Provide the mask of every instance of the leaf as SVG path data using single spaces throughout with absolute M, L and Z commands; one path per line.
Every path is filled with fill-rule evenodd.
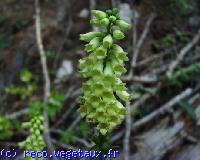
M 11 40 L 11 33 L 9 32 L 4 33 L 0 34 L 0 50 L 3 49 L 8 48 L 10 46 Z
M 84 122 L 83 122 L 78 126 L 77 131 L 77 133 L 81 134 L 79 135 L 84 135 L 85 136 L 89 134 L 91 130 L 88 124 Z
M 63 102 L 65 97 L 64 96 L 63 94 L 56 90 L 54 90 L 50 93 L 52 94 L 50 95 L 48 104 L 45 106 L 45 109 L 48 113 L 51 118 L 55 117 L 56 113 L 61 109 L 62 105 Z
M 29 113 L 31 117 L 34 116 L 35 116 L 35 114 L 41 113 L 41 109 L 43 104 L 41 101 L 37 100 L 33 101 L 29 104 Z
M 21 71 L 20 76 L 20 80 L 24 82 L 28 82 L 32 79 L 33 75 L 32 74 L 29 70 L 25 69 Z
M 68 144 L 76 142 L 75 141 L 74 136 L 74 132 L 72 131 L 62 131 L 61 134 L 61 139 L 64 143 Z
M 192 105 L 186 101 L 180 101 L 179 103 L 182 108 L 190 115 L 192 119 L 196 121 L 197 119 L 194 109 Z

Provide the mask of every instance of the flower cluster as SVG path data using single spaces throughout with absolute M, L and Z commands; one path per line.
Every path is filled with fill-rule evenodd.
M 26 128 L 28 128 L 30 133 L 28 137 L 27 136 L 26 140 L 20 143 L 19 142 L 19 146 L 22 148 L 25 148 L 30 151 L 42 151 L 44 149 L 45 145 L 45 143 L 42 136 L 42 133 L 44 129 L 43 123 L 44 121 L 44 117 L 40 115 L 36 115 L 32 117 L 30 122 L 27 122 L 23 123 L 23 127 Z
M 126 90 L 125 84 L 119 79 L 121 75 L 126 72 L 124 61 L 128 60 L 127 54 L 119 45 L 115 44 L 115 42 L 124 38 L 125 36 L 123 31 L 130 29 L 131 25 L 120 19 L 117 9 L 111 9 L 104 12 L 97 10 L 92 10 L 92 14 L 95 18 L 91 20 L 91 24 L 98 27 L 102 28 L 104 30 L 101 32 L 91 32 L 84 34 L 80 34 L 80 40 L 87 42 L 88 44 L 85 45 L 85 51 L 89 53 L 89 56 L 82 59 L 79 62 L 80 73 L 83 77 L 88 79 L 83 85 L 82 89 L 83 91 L 83 96 L 81 97 L 81 101 L 80 112 L 82 117 L 85 117 L 88 122 L 92 122 L 96 125 L 98 130 L 103 134 L 105 134 L 113 129 L 116 125 L 120 124 L 126 114 L 126 109 L 120 101 L 121 100 L 125 102 L 129 101 L 129 95 Z

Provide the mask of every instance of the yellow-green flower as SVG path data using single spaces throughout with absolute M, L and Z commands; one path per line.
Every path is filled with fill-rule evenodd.
M 91 24 L 96 26 L 101 27 L 105 30 L 101 32 L 91 32 L 84 34 L 80 34 L 80 40 L 87 42 L 88 44 L 85 45 L 85 50 L 90 53 L 88 57 L 84 58 L 79 61 L 79 67 L 81 75 L 88 80 L 83 84 L 82 89 L 83 95 L 80 101 L 81 104 L 79 109 L 81 116 L 85 118 L 87 122 L 90 122 L 96 125 L 96 127 L 100 132 L 101 134 L 105 134 L 121 123 L 124 118 L 126 114 L 126 109 L 123 105 L 121 101 L 125 102 L 129 101 L 130 97 L 128 93 L 124 83 L 120 79 L 121 75 L 126 72 L 124 61 L 128 60 L 127 54 L 120 46 L 116 44 L 116 41 L 123 39 L 125 36 L 123 31 L 130 28 L 130 24 L 127 23 L 120 19 L 117 11 L 113 9 L 105 12 L 94 10 L 93 9 L 92 14 L 95 18 L 91 20 Z

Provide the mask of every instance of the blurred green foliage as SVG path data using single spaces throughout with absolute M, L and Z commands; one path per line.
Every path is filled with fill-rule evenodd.
M 8 119 L 2 116 L 0 116 L 0 140 L 6 140 L 10 139 L 13 134 L 13 127 L 12 122 Z
M 81 122 L 73 131 L 65 130 L 61 131 L 61 139 L 64 143 L 69 144 L 74 144 L 76 142 L 76 138 L 74 137 L 88 137 L 91 132 L 91 129 L 89 125 L 87 125 L 89 124 L 85 122 Z
M 171 0 L 172 6 L 176 11 L 176 15 L 174 15 L 178 18 L 183 17 L 181 16 L 186 16 L 189 12 L 189 8 L 192 3 L 193 1 L 194 3 L 194 0 L 190 1 L 192 0 Z
M 23 17 L 17 17 L 14 23 L 13 28 L 16 28 L 14 29 L 19 30 L 25 27 L 29 22 L 29 20 L 28 20 Z
M 35 80 L 32 74 L 29 70 L 25 69 L 23 69 L 20 73 L 20 79 L 22 83 L 23 81 L 24 85 L 22 86 L 10 85 L 10 86 L 6 88 L 6 92 L 9 94 L 14 95 L 19 95 L 22 100 L 25 100 L 26 98 L 30 98 L 33 93 L 36 89 L 36 85 Z
M 179 101 L 180 106 L 185 110 L 192 119 L 196 121 L 197 119 L 195 111 L 194 106 L 189 103 L 190 102 L 185 101 L 181 101 L 180 103 Z
M 74 144 L 75 143 L 75 139 L 74 136 L 75 138 L 75 133 L 73 131 L 69 131 L 65 130 L 67 131 L 61 131 L 61 141 L 67 144 Z
M 171 78 L 167 80 L 168 84 L 172 85 L 176 85 L 179 86 L 184 82 L 188 81 L 188 80 L 196 82 L 200 82 L 200 79 L 198 79 L 192 78 L 191 80 L 191 76 L 194 74 L 199 74 L 200 72 L 200 62 L 196 62 L 196 63 L 190 65 L 190 66 L 183 68 L 177 68 L 177 70 L 173 72 L 172 76 Z M 193 77 L 195 77 L 194 75 Z
M 11 42 L 11 33 L 9 32 L 4 32 L 6 33 L 1 33 L 0 36 L 0 50 L 4 49 L 10 46 Z
M 65 98 L 63 94 L 60 92 L 56 90 L 53 90 L 50 95 L 49 100 L 45 107 L 45 109 L 48 113 L 51 118 L 55 117 L 56 113 L 61 109 L 63 102 Z
M 165 48 L 168 48 L 172 47 L 175 42 L 176 41 L 174 36 L 169 34 L 168 35 L 161 39 L 161 46 Z

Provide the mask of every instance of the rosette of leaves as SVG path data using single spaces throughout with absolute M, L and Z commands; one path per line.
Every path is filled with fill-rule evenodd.
M 26 139 L 26 140 L 18 144 L 22 148 L 24 148 L 30 151 L 42 151 L 44 149 L 45 145 L 45 143 L 42 136 L 42 133 L 44 129 L 43 122 L 44 124 L 44 118 L 43 116 L 38 114 L 39 115 L 35 115 L 31 118 L 30 122 L 26 122 L 22 124 L 23 127 L 29 129 L 29 135 Z
M 82 117 L 86 118 L 87 122 L 92 122 L 100 132 L 100 133 L 104 135 L 112 130 L 116 126 L 120 124 L 126 114 L 126 109 L 122 103 L 129 101 L 130 97 L 126 90 L 125 84 L 119 79 L 121 75 L 126 72 L 124 62 L 128 60 L 127 53 L 120 46 L 116 44 L 117 41 L 123 39 L 125 36 L 123 32 L 126 30 L 131 28 L 131 25 L 120 19 L 117 8 L 104 12 L 97 10 L 92 10 L 91 14 L 96 17 L 90 21 L 92 25 L 102 28 L 103 32 L 91 32 L 84 34 L 80 34 L 80 40 L 87 42 L 85 46 L 85 50 L 89 55 L 79 61 L 80 73 L 82 77 L 87 78 L 87 80 L 83 85 L 82 89 L 83 95 L 81 98 L 81 105 L 79 109 Z

